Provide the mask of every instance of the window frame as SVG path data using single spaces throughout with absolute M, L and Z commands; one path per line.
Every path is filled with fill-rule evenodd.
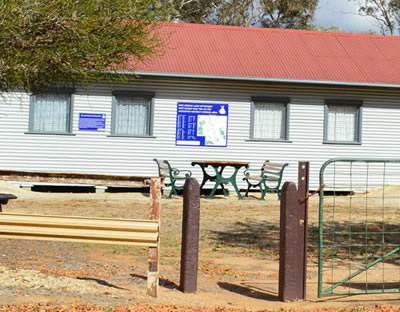
M 290 117 L 290 101 L 291 101 L 290 97 L 265 96 L 253 96 L 251 99 L 251 109 L 250 132 L 250 141 L 254 141 L 277 142 L 285 142 L 292 143 L 289 139 Z M 285 109 L 285 117 L 283 121 L 285 122 L 284 129 L 285 132 L 283 138 L 278 139 L 270 138 L 259 138 L 254 136 L 254 131 L 255 113 L 257 102 L 267 102 L 273 103 L 280 104 L 284 105 Z
M 29 121 L 28 130 L 27 134 L 31 134 L 54 135 L 73 135 L 73 112 L 74 94 L 75 90 L 70 88 L 46 88 L 45 90 L 39 93 L 34 93 L 30 95 L 29 117 Z M 45 94 L 68 95 L 68 100 L 67 102 L 69 106 L 68 117 L 66 128 L 67 128 L 65 132 L 63 131 L 60 132 L 56 131 L 42 131 L 34 130 L 34 108 L 36 101 L 37 96 L 42 95 L 47 95 Z
M 112 92 L 112 112 L 111 127 L 111 131 L 110 136 L 115 137 L 123 137 L 144 138 L 154 138 L 153 134 L 154 116 L 154 101 L 155 93 L 147 91 L 135 91 L 117 90 Z M 116 133 L 116 118 L 118 102 L 117 97 L 120 96 L 131 96 L 144 97 L 149 99 L 149 112 L 147 117 L 148 121 L 148 132 L 144 135 L 140 135 L 120 134 Z
M 324 120 L 323 143 L 326 144 L 330 144 L 353 145 L 362 145 L 362 126 L 363 104 L 363 100 L 345 99 L 326 99 L 324 106 Z M 329 114 L 329 106 L 350 106 L 358 108 L 357 115 L 357 120 L 355 123 L 356 128 L 355 130 L 356 136 L 356 140 L 352 141 L 338 141 L 328 140 L 328 130 L 329 124 L 328 126 Z

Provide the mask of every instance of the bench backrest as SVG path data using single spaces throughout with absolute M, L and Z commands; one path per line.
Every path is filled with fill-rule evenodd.
M 273 162 L 265 161 L 261 169 L 262 171 L 262 175 L 265 176 L 267 181 L 276 181 L 279 185 L 282 179 L 283 173 L 284 170 L 287 165 L 288 167 L 288 163 L 277 163 Z
M 153 160 L 157 163 L 159 172 L 159 176 L 162 177 L 170 177 L 171 167 L 168 161 L 160 159 L 158 159 L 154 158 Z

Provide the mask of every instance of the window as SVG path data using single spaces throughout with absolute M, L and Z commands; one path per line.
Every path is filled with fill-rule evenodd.
M 152 135 L 152 126 L 151 122 L 152 112 L 152 99 L 155 94 L 141 93 L 115 92 L 113 98 L 113 110 L 112 131 L 112 135 L 123 136 L 148 136 Z
M 29 131 L 35 133 L 65 134 L 70 133 L 72 128 L 71 119 L 71 92 L 61 92 L 57 91 L 55 92 L 32 95 L 31 98 Z
M 288 118 L 289 120 L 288 108 L 289 98 L 261 97 L 254 97 L 252 107 L 252 115 L 251 138 L 254 139 L 261 139 L 277 141 L 281 141 L 288 140 Z
M 344 143 L 342 144 L 351 143 L 356 144 L 361 143 L 361 111 L 362 103 L 361 101 L 347 100 L 327 100 L 325 103 L 325 124 L 324 139 L 325 143 Z

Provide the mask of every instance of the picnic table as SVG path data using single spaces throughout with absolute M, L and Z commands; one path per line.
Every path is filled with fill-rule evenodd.
M 248 168 L 249 162 L 235 161 L 193 161 L 191 164 L 192 166 L 199 165 L 202 170 L 203 174 L 203 179 L 200 187 L 201 191 L 207 181 L 216 182 L 211 192 L 208 197 L 209 200 L 213 198 L 218 187 L 221 186 L 225 196 L 227 196 L 227 193 L 224 184 L 228 184 L 231 183 L 237 194 L 239 199 L 242 200 L 243 198 L 241 195 L 236 182 L 236 177 L 239 170 L 242 167 Z M 222 176 L 223 172 L 226 167 L 230 167 L 234 169 L 234 172 L 230 176 L 226 177 Z M 204 169 L 210 166 L 214 169 L 215 175 L 210 174 Z
M 0 212 L 2 212 L 2 205 L 4 205 L 8 203 L 8 200 L 12 199 L 16 199 L 17 197 L 16 195 L 12 194 L 10 194 L 0 193 Z

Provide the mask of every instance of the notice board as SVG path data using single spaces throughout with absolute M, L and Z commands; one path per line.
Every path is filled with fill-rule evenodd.
M 79 116 L 79 130 L 93 131 L 104 130 L 105 130 L 106 122 L 106 114 L 86 113 L 80 113 Z
M 228 119 L 229 105 L 227 104 L 199 103 L 179 102 L 177 104 L 176 133 L 176 146 L 199 146 L 222 147 L 227 147 L 228 133 Z

